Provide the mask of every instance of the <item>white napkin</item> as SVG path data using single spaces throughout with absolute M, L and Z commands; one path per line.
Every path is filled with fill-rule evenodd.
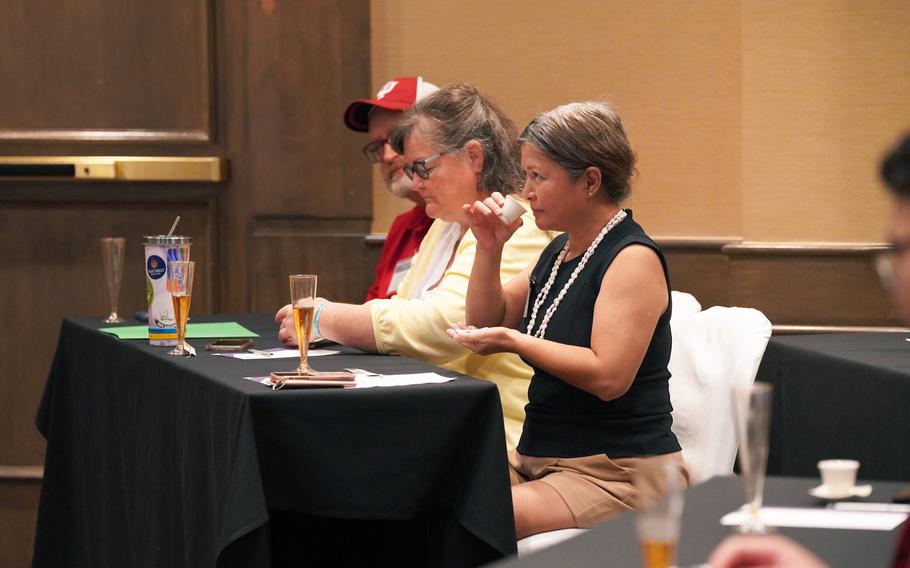
M 907 514 L 903 512 L 877 512 L 819 508 L 763 507 L 760 511 L 760 517 L 763 524 L 776 527 L 820 528 L 866 530 L 880 530 L 889 531 L 893 529 L 907 518 Z M 721 518 L 721 524 L 727 526 L 739 526 L 744 520 L 747 513 L 743 508 L 727 514 Z
M 404 386 L 422 384 L 430 384 L 447 382 L 455 379 L 455 377 L 447 377 L 431 372 L 426 373 L 389 375 L 377 375 L 355 374 L 356 386 L 352 388 L 368 388 L 381 387 Z M 251 381 L 269 385 L 271 384 L 268 376 L 252 376 L 243 378 Z
M 213 355 L 218 356 L 234 358 L 245 360 L 269 359 L 295 358 L 301 356 L 298 349 L 273 348 L 266 350 L 250 350 L 250 352 L 228 353 L 216 353 Z M 308 352 L 308 357 L 315 357 L 338 354 L 338 351 L 318 349 L 310 349 Z

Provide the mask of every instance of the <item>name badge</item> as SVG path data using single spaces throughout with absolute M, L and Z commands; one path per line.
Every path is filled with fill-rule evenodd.
M 395 266 L 391 280 L 386 294 L 389 295 L 397 291 L 400 284 L 411 267 L 411 258 L 398 261 Z

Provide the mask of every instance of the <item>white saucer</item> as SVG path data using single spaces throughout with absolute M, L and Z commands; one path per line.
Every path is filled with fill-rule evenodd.
M 843 494 L 831 495 L 831 494 L 826 485 L 819 485 L 809 490 L 810 495 L 819 499 L 826 500 L 838 500 L 850 498 L 864 498 L 869 496 L 872 491 L 872 486 L 868 484 L 864 485 L 856 485 L 852 487 L 849 493 Z

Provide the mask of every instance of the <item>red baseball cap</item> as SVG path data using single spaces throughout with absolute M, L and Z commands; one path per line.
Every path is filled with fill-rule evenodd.
M 425 81 L 420 77 L 399 77 L 386 82 L 379 90 L 374 99 L 354 100 L 347 108 L 344 115 L 345 124 L 352 130 L 363 132 L 368 132 L 369 111 L 374 107 L 402 111 L 408 109 L 418 100 L 439 89 L 436 85 Z

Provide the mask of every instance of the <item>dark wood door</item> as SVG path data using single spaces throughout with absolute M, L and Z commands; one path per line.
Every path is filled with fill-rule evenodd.
M 108 308 L 99 241 L 107 235 L 127 238 L 125 269 L 119 305 L 121 314 L 129 315 L 145 307 L 142 235 L 165 233 L 176 215 L 182 216 L 178 233 L 194 237 L 192 257 L 198 262 L 193 313 L 272 311 L 286 301 L 288 273 L 311 272 L 321 275 L 321 291 L 339 299 L 358 300 L 366 290 L 376 250 L 364 246 L 372 211 L 369 168 L 358 155 L 362 139 L 344 128 L 341 118 L 346 102 L 370 92 L 369 0 L 320 1 L 236 0 L 124 0 L 112 3 L 99 0 L 0 0 L 0 157 L 63 156 L 208 156 L 227 159 L 231 170 L 224 181 L 113 181 L 0 177 L 0 427 L 0 565 L 27 566 L 30 560 L 44 446 L 34 426 L 34 415 L 54 351 L 61 318 L 68 315 L 106 316 Z

